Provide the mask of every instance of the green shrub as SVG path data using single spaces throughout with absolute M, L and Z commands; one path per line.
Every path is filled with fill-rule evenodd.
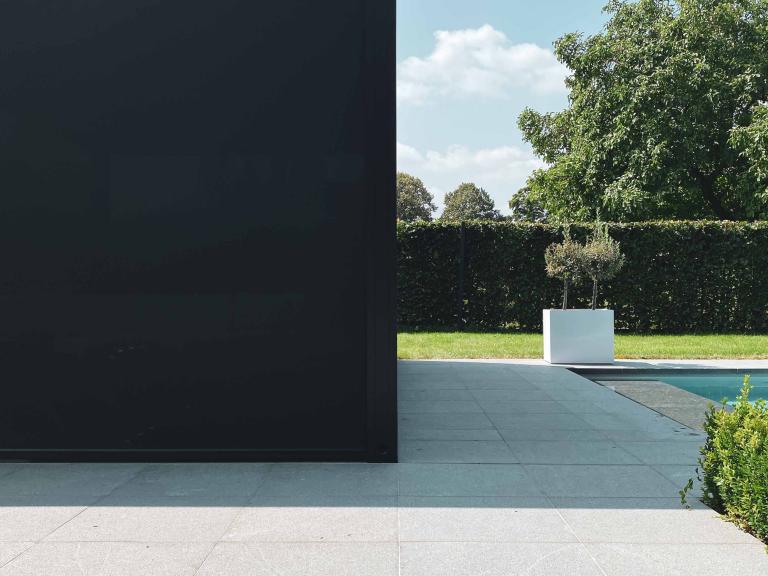
M 601 283 L 597 306 L 614 309 L 617 330 L 639 333 L 768 333 L 768 227 L 768 223 L 690 221 L 686 222 L 651 222 L 607 225 L 610 238 L 619 242 L 626 261 L 618 277 Z M 562 281 L 546 277 L 544 256 L 547 246 L 563 240 L 563 228 L 556 225 L 478 221 L 459 224 L 441 223 L 399 223 L 398 228 L 398 320 L 401 327 L 441 329 L 469 328 L 480 331 L 516 330 L 540 331 L 543 309 L 562 305 Z M 586 285 L 569 293 L 569 299 L 578 307 L 591 307 L 592 286 Z M 573 223 L 569 230 L 576 241 L 583 242 L 595 231 L 593 226 Z
M 746 376 L 743 390 L 737 400 L 732 412 L 712 406 L 707 414 L 705 426 L 708 438 L 703 448 L 700 462 L 705 502 L 742 527 L 768 543 L 768 406 L 763 399 L 751 404 L 749 398 L 751 387 Z

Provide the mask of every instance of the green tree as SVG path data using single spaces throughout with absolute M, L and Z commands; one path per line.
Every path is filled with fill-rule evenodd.
M 451 221 L 476 220 L 495 220 L 500 218 L 500 214 L 495 208 L 494 201 L 485 190 L 471 183 L 462 183 L 458 188 L 446 194 L 444 203 L 445 207 L 440 220 Z
M 432 213 L 437 209 L 433 202 L 433 197 L 420 179 L 403 172 L 397 172 L 397 218 L 402 221 L 411 222 L 420 220 L 427 221 L 432 221 Z
M 768 216 L 765 176 L 765 139 L 760 147 L 747 142 L 759 132 L 765 135 L 766 114 L 760 105 L 768 96 L 768 0 L 611 0 L 604 10 L 611 16 L 602 32 L 588 38 L 572 32 L 555 42 L 555 54 L 572 71 L 568 79 L 569 107 L 562 112 L 542 114 L 526 108 L 517 122 L 527 141 L 550 167 L 535 171 L 522 192 L 529 202 L 540 204 L 552 219 L 591 220 L 597 218 L 624 221 L 670 218 L 762 219 Z

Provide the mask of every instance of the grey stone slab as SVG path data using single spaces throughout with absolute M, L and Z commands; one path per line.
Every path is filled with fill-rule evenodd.
M 148 576 L 193 576 L 211 548 L 213 544 L 163 544 L 138 542 L 49 543 L 37 543 L 0 569 L 0 576 Z
M 479 402 L 519 402 L 542 401 L 551 401 L 553 400 L 548 394 L 529 385 L 522 385 L 516 388 L 488 389 L 475 389 L 471 390 L 473 397 Z
M 285 463 L 274 465 L 257 495 L 277 496 L 397 496 L 397 465 L 383 464 L 338 463 L 334 464 L 312 463 Z
M 458 414 L 432 414 L 403 414 L 399 415 L 399 422 L 403 425 L 411 426 L 420 428 L 447 429 L 472 429 L 495 428 L 486 415 L 482 413 Z
M 115 490 L 111 496 L 122 497 L 131 502 L 137 497 L 157 498 L 166 496 L 173 497 L 204 497 L 209 496 L 215 500 L 224 496 L 239 497 L 250 497 L 267 477 L 271 464 L 249 463 L 179 463 L 177 464 L 149 464 L 135 476 Z
M 689 493 L 691 499 L 699 499 L 702 495 L 702 484 L 699 478 L 698 467 L 694 465 L 655 465 L 652 467 L 675 485 L 678 489 L 682 490 L 687 484 L 689 479 L 693 481 L 692 488 Z
M 43 538 L 70 520 L 86 508 L 82 506 L 46 506 L 37 504 L 34 497 L 25 499 L 18 499 L 15 506 L 0 505 L 0 542 L 36 541 Z
M 496 430 L 491 428 L 474 430 L 470 429 L 455 429 L 433 428 L 426 428 L 415 426 L 411 423 L 403 423 L 399 428 L 399 440 L 498 440 L 502 439 L 500 435 Z
M 661 442 L 650 441 L 648 442 L 619 442 L 621 447 L 635 456 L 643 462 L 648 464 L 693 465 L 697 463 L 700 456 L 700 449 L 703 443 L 698 441 L 688 442 L 675 441 Z
M 640 462 L 636 457 L 627 452 L 610 440 L 595 440 L 581 441 L 572 439 L 564 441 L 508 441 L 509 446 L 517 457 L 519 462 L 526 464 L 639 464 Z
M 562 497 L 678 497 L 678 489 L 664 477 L 649 466 L 605 465 L 525 465 L 526 470 L 534 480 L 536 485 L 548 496 Z
M 535 414 L 572 413 L 569 409 L 561 403 L 552 400 L 532 401 L 501 402 L 493 400 L 480 400 L 477 404 L 488 414 Z
M 405 401 L 414 401 L 457 400 L 464 400 L 472 401 L 474 398 L 469 390 L 459 389 L 416 390 L 403 390 L 398 393 L 398 400 Z
M 235 519 L 222 538 L 226 541 L 261 542 L 396 542 L 398 537 L 396 497 L 267 497 L 257 496 Z
M 488 416 L 492 423 L 499 429 L 506 428 L 518 429 L 523 428 L 529 429 L 566 430 L 584 430 L 595 429 L 592 425 L 584 421 L 581 416 L 568 413 L 557 413 L 553 414 L 489 414 Z
M 398 548 L 397 543 L 218 543 L 198 571 L 199 576 L 398 576 Z
M 579 442 L 588 441 L 605 441 L 607 438 L 605 434 L 599 431 L 590 429 L 584 430 L 558 430 L 531 428 L 519 427 L 521 428 L 504 429 L 500 429 L 499 432 L 504 439 L 508 441 L 523 441 L 527 440 L 546 441 L 575 441 Z
M 401 496 L 540 496 L 541 492 L 520 465 L 510 464 L 399 464 L 399 488 Z
M 735 526 L 726 522 L 714 511 L 698 503 L 690 509 L 683 507 L 679 499 L 606 499 L 567 499 L 552 499 L 565 520 L 582 542 L 684 544 L 711 544 L 715 543 L 754 544 L 755 539 Z
M 399 504 L 400 541 L 452 542 L 577 542 L 576 537 L 546 498 L 536 497 L 492 498 L 444 498 L 400 497 Z
M 0 542 L 0 567 L 8 563 L 15 558 L 31 547 L 35 543 L 31 542 Z
M 90 507 L 46 537 L 45 541 L 68 542 L 150 542 L 185 543 L 214 542 L 220 539 L 224 532 L 240 511 L 240 507 L 223 505 L 215 506 L 199 506 L 196 500 L 183 497 L 154 499 L 147 496 L 139 505 L 124 506 L 115 504 L 108 498 L 100 501 L 98 505 Z
M 399 461 L 404 462 L 473 463 L 514 463 L 519 461 L 513 452 L 503 440 L 491 441 L 480 441 L 402 440 L 400 444 Z
M 420 400 L 416 401 L 398 401 L 398 410 L 399 414 L 403 414 L 420 413 L 425 414 L 432 413 L 463 414 L 472 413 L 482 413 L 483 411 L 477 403 L 473 400 Z
M 564 576 L 605 576 L 591 558 L 583 545 L 570 543 L 479 543 L 475 542 L 429 543 L 425 542 L 415 543 L 403 542 L 401 546 L 401 576 Z
M 602 430 L 604 436 L 620 442 L 635 442 L 656 441 L 661 442 L 670 441 L 682 441 L 689 440 L 704 439 L 703 435 L 697 432 L 684 427 L 678 429 L 650 427 L 643 429 L 617 430 Z
M 762 544 L 745 545 L 741 544 L 713 544 L 709 545 L 697 544 L 686 545 L 682 544 L 588 544 L 587 548 L 605 572 L 610 575 L 633 576 L 664 576 L 668 575 L 717 576 L 763 576 L 768 573 L 768 557 Z
M 52 463 L 50 464 L 28 464 L 2 477 L 0 484 L 0 506 L 16 498 L 30 496 L 40 497 L 40 504 L 82 505 L 90 503 L 97 497 L 108 493 L 137 474 L 144 465 L 130 464 L 68 464 Z
M 453 380 L 437 378 L 420 378 L 404 379 L 400 378 L 398 382 L 398 389 L 401 391 L 421 391 L 444 390 L 466 390 L 467 388 L 463 382 Z

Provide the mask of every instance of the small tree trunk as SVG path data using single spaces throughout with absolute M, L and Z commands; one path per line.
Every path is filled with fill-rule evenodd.
M 564 278 L 563 295 L 563 310 L 567 310 L 568 298 L 568 280 Z
M 593 284 L 592 303 L 592 309 L 596 311 L 597 300 L 598 288 L 598 284 L 597 280 L 593 280 Z

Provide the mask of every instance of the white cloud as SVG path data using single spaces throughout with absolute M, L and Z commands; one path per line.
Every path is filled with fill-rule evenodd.
M 439 31 L 435 33 L 436 44 L 432 53 L 424 58 L 410 57 L 397 65 L 397 90 L 398 104 L 421 104 L 433 96 L 505 98 L 510 89 L 526 89 L 538 94 L 566 92 L 564 81 L 567 74 L 567 68 L 558 62 L 551 51 L 529 43 L 513 44 L 505 34 L 486 24 L 480 28 L 454 31 Z
M 422 179 L 435 198 L 435 203 L 442 207 L 445 192 L 454 189 L 463 182 L 472 182 L 483 188 L 493 197 L 497 208 L 504 213 L 508 213 L 508 201 L 525 183 L 528 176 L 536 169 L 544 167 L 544 163 L 527 150 L 512 146 L 473 150 L 464 146 L 452 146 L 443 152 L 431 150 L 422 152 L 404 143 L 397 143 L 397 158 L 398 170 L 410 173 Z

